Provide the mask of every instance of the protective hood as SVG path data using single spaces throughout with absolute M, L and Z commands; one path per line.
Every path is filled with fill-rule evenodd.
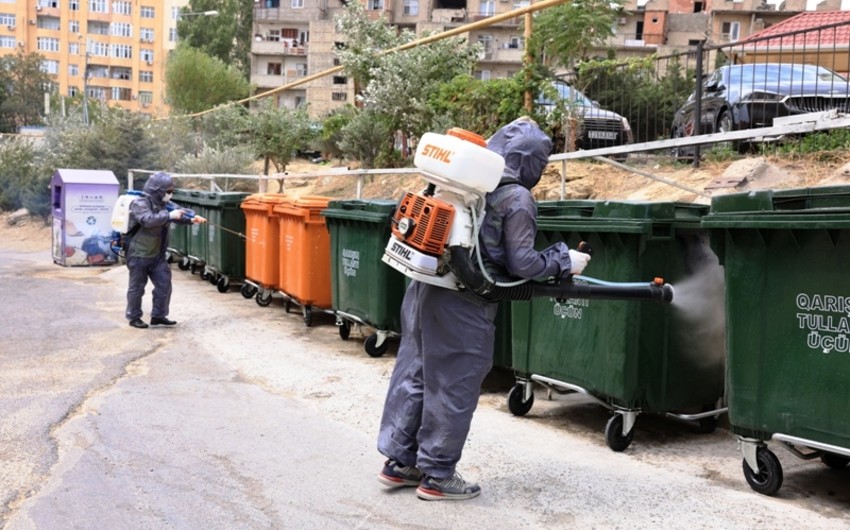
M 173 179 L 168 173 L 162 172 L 156 172 L 148 179 L 143 188 L 143 192 L 149 196 L 155 201 L 160 204 L 164 204 L 164 197 L 167 190 L 173 188 Z
M 552 141 L 539 127 L 534 121 L 527 117 L 522 117 L 506 125 L 497 131 L 488 141 L 488 149 L 501 155 L 505 160 L 505 167 L 501 182 L 518 181 L 526 188 L 530 190 L 539 182 L 543 171 L 548 162 L 548 158 L 552 147 Z

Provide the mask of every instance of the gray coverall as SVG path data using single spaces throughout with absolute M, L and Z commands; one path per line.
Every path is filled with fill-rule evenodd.
M 450 290 L 413 280 L 406 292 L 401 309 L 401 340 L 383 411 L 378 439 L 378 452 L 404 466 L 416 466 L 426 475 L 439 479 L 452 478 L 461 455 L 479 397 L 481 384 L 492 366 L 495 331 L 494 321 L 499 304 L 480 299 L 468 292 Z M 502 127 L 488 142 L 488 148 L 504 157 L 506 164 L 500 187 L 487 195 L 487 211 L 480 233 L 479 246 L 483 248 L 488 269 L 516 278 L 559 277 L 569 273 L 571 266 L 567 245 L 559 243 L 540 252 L 533 248 L 536 231 L 536 206 L 530 190 L 540 179 L 551 149 L 551 140 L 531 121 L 521 119 Z
M 164 199 L 167 190 L 173 188 L 172 177 L 166 173 L 158 172 L 150 177 L 143 187 L 143 195 L 133 201 L 130 207 L 130 229 L 140 223 L 140 228 L 129 240 L 126 256 L 126 260 L 129 276 L 125 317 L 129 321 L 143 317 L 142 301 L 148 277 L 153 285 L 151 318 L 164 318 L 168 316 L 172 287 L 172 274 L 166 256 L 169 238 L 169 222 L 191 225 L 192 221 L 184 217 L 176 221 L 171 221 Z

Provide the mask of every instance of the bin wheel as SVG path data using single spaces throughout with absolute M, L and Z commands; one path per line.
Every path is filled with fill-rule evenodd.
M 205 268 L 201 270 L 200 276 L 202 280 L 207 281 L 212 281 L 212 278 L 214 278 L 214 275 L 206 269 Z M 213 283 L 215 283 L 214 280 Z
M 313 319 L 313 314 L 312 310 L 310 306 L 305 305 L 302 310 L 304 323 L 306 327 L 311 327 Z
M 257 291 L 257 288 L 249 284 L 246 283 L 241 286 L 240 292 L 244 299 L 248 299 L 252 298 Z
M 605 439 L 606 443 L 610 449 L 616 452 L 624 451 L 632 442 L 634 435 L 634 429 L 630 430 L 625 436 L 622 432 L 623 426 L 623 415 L 616 413 L 608 420 L 605 431 Z
M 831 468 L 839 470 L 845 468 L 850 462 L 850 458 L 832 453 L 824 452 L 821 456 L 822 463 Z
M 272 300 L 272 292 L 268 290 L 263 290 L 257 294 L 255 300 L 257 304 L 261 307 L 266 307 L 270 305 Z
M 167 263 L 171 264 L 174 262 L 174 258 L 173 254 L 169 251 L 165 251 L 167 252 L 165 254 Z
M 388 346 L 388 342 L 386 340 L 379 346 L 377 346 L 378 338 L 378 334 L 373 334 L 366 338 L 364 344 L 364 348 L 367 354 L 372 357 L 379 357 L 383 355 L 387 350 Z
M 774 495 L 778 491 L 782 484 L 783 476 L 781 465 L 774 453 L 765 447 L 761 446 L 757 448 L 756 457 L 759 469 L 758 473 L 753 471 L 744 458 L 743 465 L 743 472 L 746 480 L 752 489 L 759 493 L 770 496 Z
M 193 262 L 193 263 L 190 264 L 190 272 L 193 276 L 197 271 L 198 267 L 198 264 Z
M 351 330 L 351 323 L 346 320 L 342 320 L 338 327 L 339 335 L 342 340 L 348 340 Z
M 217 285 L 220 276 L 217 273 L 213 272 L 208 272 L 207 275 L 207 280 L 213 285 Z
M 528 401 L 523 402 L 524 387 L 520 383 L 513 386 L 509 392 L 507 400 L 508 408 L 511 413 L 516 416 L 523 416 L 529 412 L 533 405 L 534 401 L 533 392 L 528 400 Z
M 285 313 L 289 314 L 291 312 L 292 304 L 290 299 L 285 297 L 284 302 L 284 309 Z
M 221 293 L 225 293 L 228 291 L 230 284 L 230 279 L 226 276 L 222 276 L 218 278 L 216 285 L 217 289 Z
M 183 257 L 179 260 L 178 264 L 178 268 L 183 271 L 188 271 L 191 267 L 191 263 L 188 257 Z

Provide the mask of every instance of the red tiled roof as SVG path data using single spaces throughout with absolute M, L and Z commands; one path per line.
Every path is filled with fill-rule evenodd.
M 810 47 L 830 47 L 850 44 L 850 11 L 815 11 L 801 13 L 769 27 L 748 37 L 742 44 L 752 43 L 756 48 L 787 47 L 803 48 Z M 753 42 L 753 40 L 798 31 L 802 33 Z M 832 28 L 821 30 L 814 29 L 824 26 L 843 22 L 847 24 Z

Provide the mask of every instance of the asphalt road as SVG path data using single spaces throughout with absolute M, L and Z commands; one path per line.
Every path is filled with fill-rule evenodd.
M 0 241 L 0 364 L 0 524 L 9 529 L 209 529 L 258 528 L 313 529 L 392 528 L 455 529 L 632 528 L 850 528 L 850 470 L 834 471 L 776 447 L 786 478 L 777 498 L 754 493 L 745 482 L 735 438 L 724 428 L 704 436 L 688 425 L 656 416 L 639 416 L 633 444 L 621 454 L 606 447 L 603 433 L 609 412 L 580 394 L 548 398 L 539 388 L 533 410 L 522 419 L 510 415 L 504 402 L 510 379 L 491 378 L 482 396 L 459 471 L 482 485 L 483 495 L 470 501 L 433 503 L 417 500 L 412 490 L 387 491 L 374 479 L 383 461 L 374 448 L 381 406 L 394 360 L 393 349 L 380 359 L 366 356 L 361 343 L 368 330 L 353 330 L 351 340 L 342 342 L 330 318 L 317 314 L 313 327 L 306 327 L 298 314 L 287 314 L 278 299 L 265 309 L 234 291 L 223 294 L 197 276 L 176 269 L 171 317 L 180 323 L 173 329 L 132 330 L 123 318 L 126 272 L 125 268 L 64 268 L 51 263 L 48 252 L 22 253 L 4 249 Z

